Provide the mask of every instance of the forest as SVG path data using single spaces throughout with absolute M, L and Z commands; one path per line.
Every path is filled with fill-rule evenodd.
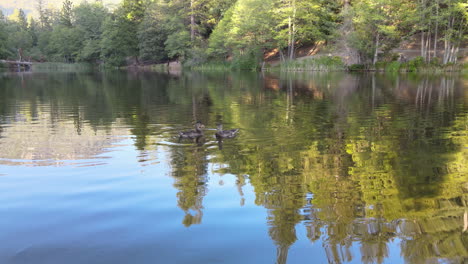
M 302 47 L 315 47 L 325 53 L 335 55 L 347 65 L 374 65 L 382 61 L 390 62 L 402 59 L 393 50 L 405 42 L 416 43 L 420 55 L 415 59 L 423 63 L 443 65 L 456 63 L 467 39 L 468 4 L 463 0 L 246 0 L 123 0 L 116 8 L 109 9 L 99 0 L 86 1 L 75 5 L 71 0 L 64 0 L 61 8 L 54 9 L 47 7 L 43 0 L 35 0 L 34 5 L 38 16 L 27 16 L 22 9 L 16 9 L 13 14 L 6 16 L 0 13 L 0 59 L 9 59 L 42 62 L 60 62 L 69 63 L 84 62 L 114 67 L 128 65 L 145 65 L 178 61 L 189 67 L 211 63 L 229 63 L 240 69 L 255 68 L 267 59 L 269 54 L 281 62 L 293 61 Z

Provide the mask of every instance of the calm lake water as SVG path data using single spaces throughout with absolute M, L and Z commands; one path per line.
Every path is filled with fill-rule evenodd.
M 188 73 L 178 74 L 114 72 L 110 73 L 2 73 L 0 79 L 0 263 L 204 263 L 468 263 L 468 80 L 458 75 L 435 76 L 326 73 L 319 74 L 303 73 L 284 75 L 253 73 Z M 196 121 L 204 122 L 206 129 L 204 138 L 178 141 L 178 132 L 192 129 Z M 238 137 L 218 142 L 214 136 L 216 123 L 222 123 L 226 129 L 240 128 Z

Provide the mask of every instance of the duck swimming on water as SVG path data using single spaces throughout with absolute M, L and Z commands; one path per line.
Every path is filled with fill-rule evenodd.
M 199 120 L 195 125 L 195 130 L 188 131 L 184 132 L 179 132 L 179 138 L 196 138 L 200 137 L 204 135 L 203 130 L 205 127 Z
M 223 128 L 222 124 L 218 124 L 217 126 L 217 130 L 216 135 L 215 133 L 216 138 L 220 139 L 227 138 L 234 138 L 237 134 L 239 130 L 240 129 L 223 130 Z

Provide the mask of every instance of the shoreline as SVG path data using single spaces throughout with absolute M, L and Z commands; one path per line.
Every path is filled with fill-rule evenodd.
M 267 63 L 262 63 L 253 69 L 247 69 L 235 68 L 231 62 L 207 62 L 199 65 L 191 66 L 185 66 L 179 62 L 175 62 L 139 65 L 135 64 L 127 66 L 117 67 L 107 67 L 101 64 L 81 63 L 40 62 L 33 63 L 29 71 L 96 71 L 116 70 L 139 71 L 148 71 L 172 73 L 178 73 L 186 70 L 204 72 L 233 72 L 240 71 L 263 72 L 360 72 L 397 73 L 445 73 L 456 72 L 465 74 L 468 73 L 468 62 L 445 65 L 437 65 L 429 63 L 411 63 L 414 61 L 404 62 L 380 62 L 376 65 L 367 65 L 363 64 L 345 65 L 335 57 L 334 61 L 332 60 L 326 61 L 314 59 L 297 59 L 290 61 L 281 62 L 273 66 Z M 0 69 L 7 71 L 16 69 L 0 63 Z M 23 71 L 28 73 L 28 70 Z

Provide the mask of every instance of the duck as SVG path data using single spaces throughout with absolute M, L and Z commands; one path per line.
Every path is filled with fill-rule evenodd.
M 203 130 L 205 127 L 199 120 L 195 125 L 195 130 L 187 131 L 183 132 L 179 132 L 179 138 L 198 138 L 204 135 Z
M 217 130 L 216 135 L 215 133 L 216 138 L 220 139 L 227 138 L 234 138 L 237 134 L 239 131 L 239 129 L 223 130 L 223 128 L 222 124 L 218 124 L 217 126 Z

